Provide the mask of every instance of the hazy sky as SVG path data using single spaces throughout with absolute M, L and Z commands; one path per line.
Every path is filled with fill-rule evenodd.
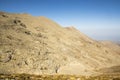
M 74 26 L 82 32 L 91 37 L 98 40 L 120 40 L 120 0 L 0 0 L 0 11 L 12 12 L 19 13 L 27 13 L 31 14 L 35 16 L 45 16 L 55 21 L 63 26 Z

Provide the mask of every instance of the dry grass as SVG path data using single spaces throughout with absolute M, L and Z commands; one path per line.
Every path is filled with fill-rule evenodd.
M 112 75 L 114 74 L 109 75 L 105 75 L 95 76 L 85 76 L 71 75 L 37 75 L 23 74 L 5 74 L 7 75 L 3 74 L 0 74 L 0 80 L 120 80 L 120 74 L 118 74 L 114 75 L 116 74 Z

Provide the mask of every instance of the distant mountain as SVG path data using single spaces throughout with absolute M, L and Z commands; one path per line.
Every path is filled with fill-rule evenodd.
M 100 71 L 99 70 L 112 67 L 112 66 L 116 66 L 120 65 L 120 51 L 115 48 L 120 48 L 116 44 L 112 44 L 112 46 L 103 42 L 100 42 L 92 39 L 82 33 L 73 27 L 70 27 L 64 28 L 55 22 L 45 17 L 35 17 L 28 14 L 14 14 L 10 13 L 0 12 L 0 73 L 8 74 L 15 73 L 39 74 L 70 74 L 89 75 L 94 74 L 105 73 Z

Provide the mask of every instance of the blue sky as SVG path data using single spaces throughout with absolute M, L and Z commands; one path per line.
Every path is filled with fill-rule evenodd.
M 45 16 L 55 21 L 63 26 L 74 26 L 82 32 L 91 37 L 94 39 L 101 40 L 120 40 L 120 0 L 0 0 L 0 11 L 10 12 L 21 13 L 27 13 L 31 14 L 35 16 Z

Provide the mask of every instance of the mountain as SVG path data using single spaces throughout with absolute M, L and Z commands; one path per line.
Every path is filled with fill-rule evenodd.
M 5 74 L 19 73 L 36 74 L 71 74 L 84 75 L 99 74 L 104 73 L 101 69 L 109 68 L 115 66 L 119 66 L 120 64 L 120 51 L 117 51 L 112 49 L 101 42 L 92 39 L 82 33 L 78 30 L 73 27 L 66 27 L 66 28 L 61 26 L 55 22 L 47 18 L 42 16 L 40 17 L 35 17 L 25 13 L 20 14 L 0 12 L 0 73 Z

